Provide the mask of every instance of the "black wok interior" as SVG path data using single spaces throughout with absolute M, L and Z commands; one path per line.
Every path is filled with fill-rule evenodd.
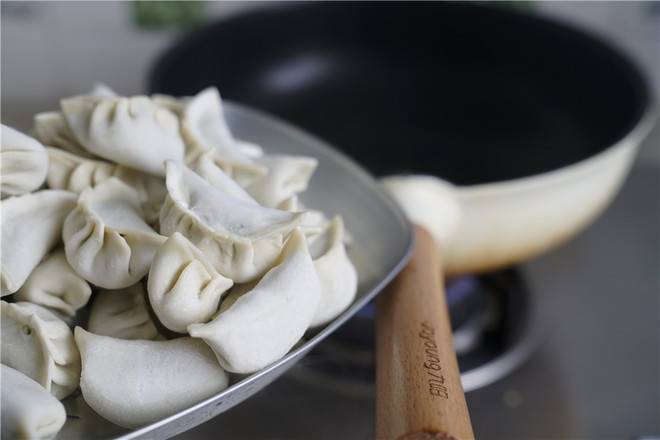
M 586 35 L 549 21 L 498 7 L 457 3 L 299 3 L 277 4 L 215 23 L 192 33 L 163 55 L 151 73 L 149 91 L 189 96 L 210 85 L 216 85 L 225 98 L 245 103 L 279 116 L 330 142 L 379 175 L 411 171 L 438 175 L 458 184 L 473 184 L 528 176 L 580 161 L 614 144 L 638 123 L 648 103 L 647 90 L 637 71 L 617 52 Z

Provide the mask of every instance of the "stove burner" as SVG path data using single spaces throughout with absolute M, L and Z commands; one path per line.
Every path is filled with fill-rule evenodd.
M 447 280 L 446 285 L 447 302 L 451 315 L 453 338 L 465 391 L 472 391 L 492 383 L 508 374 L 527 359 L 534 346 L 534 338 L 530 329 L 532 310 L 526 284 L 518 271 L 513 268 L 488 274 L 468 276 Z M 299 365 L 294 376 L 303 381 L 330 388 L 346 394 L 361 395 L 373 392 L 374 374 L 373 364 L 374 360 L 373 351 L 374 337 L 373 330 L 374 304 L 370 303 L 305 358 Z

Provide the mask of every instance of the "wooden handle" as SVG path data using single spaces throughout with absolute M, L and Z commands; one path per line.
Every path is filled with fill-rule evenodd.
M 419 226 L 415 226 L 416 243 L 414 252 L 408 265 L 388 288 L 376 300 L 377 313 L 376 324 L 376 439 L 469 439 L 474 438 L 452 341 L 451 327 L 446 304 L 440 261 L 436 245 L 428 232 Z

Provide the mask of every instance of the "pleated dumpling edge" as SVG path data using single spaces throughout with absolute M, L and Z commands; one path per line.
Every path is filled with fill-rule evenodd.
M 308 250 L 305 237 L 300 230 L 296 229 L 289 238 L 274 267 L 267 272 L 261 280 L 253 286 L 242 286 L 226 298 L 215 318 L 207 324 L 193 324 L 188 327 L 188 332 L 191 336 L 202 339 L 213 349 L 221 365 L 228 371 L 244 374 L 255 372 L 284 357 L 302 337 L 309 326 L 317 310 L 321 295 L 320 281 Z
M 39 263 L 61 240 L 62 228 L 66 217 L 75 206 L 77 197 L 75 193 L 59 190 L 43 190 L 8 198 L 0 202 L 0 210 L 2 214 L 2 235 L 0 255 L 0 283 L 2 296 L 16 292 L 25 282 L 28 277 Z
M 80 357 L 71 330 L 66 323 L 46 308 L 27 302 L 8 303 L 1 300 L 2 329 L 1 336 L 1 351 L 2 363 L 22 372 L 40 384 L 58 399 L 64 399 L 78 387 L 80 376 Z
M 220 273 L 239 283 L 250 281 L 268 270 L 280 253 L 289 234 L 304 220 L 306 212 L 289 212 L 263 207 L 251 200 L 237 198 L 222 190 L 213 186 L 181 163 L 170 161 L 166 163 L 167 174 L 166 183 L 168 194 L 160 214 L 160 232 L 168 236 L 179 231 L 201 250 Z
M 147 274 L 156 250 L 166 239 L 151 228 L 145 221 L 137 193 L 130 187 L 117 178 L 112 177 L 93 188 L 86 189 L 79 197 L 77 205 L 65 220 L 62 234 L 67 260 L 77 273 L 89 282 L 107 289 L 120 289 L 134 284 Z
M 112 96 L 79 95 L 61 100 L 60 104 L 66 123 L 78 142 L 88 151 L 98 156 L 135 169 L 159 176 L 164 175 L 163 163 L 167 160 L 184 160 L 185 146 L 179 130 L 179 121 L 176 115 L 169 110 L 157 104 L 147 96 L 122 97 Z
M 21 195 L 35 190 L 41 186 L 45 180 L 48 168 L 48 158 L 44 146 L 35 139 L 12 128 L 4 125 L 0 125 L 0 163 L 1 173 L 0 192 L 2 197 Z

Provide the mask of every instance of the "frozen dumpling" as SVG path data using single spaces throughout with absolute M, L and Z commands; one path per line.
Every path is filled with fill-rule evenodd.
M 38 265 L 27 279 L 25 283 L 13 297 L 19 301 L 28 301 L 52 309 L 69 317 L 73 317 L 79 309 L 86 305 L 91 295 L 91 289 L 88 283 L 75 272 L 68 263 L 63 249 L 59 249 L 50 254 Z
M 49 167 L 46 181 L 49 188 L 68 190 L 79 194 L 86 189 L 95 186 L 113 176 L 118 165 L 102 160 L 82 157 L 58 148 L 47 147 L 49 159 Z
M 231 196 L 251 203 L 257 205 L 257 201 L 241 187 L 235 179 L 231 177 L 231 170 L 228 171 L 225 167 L 218 163 L 214 151 L 210 151 L 201 155 L 195 164 L 193 171 L 206 180 L 207 182 Z
M 288 212 L 305 212 L 305 216 L 299 227 L 306 237 L 308 244 L 312 243 L 327 227 L 329 220 L 322 211 L 306 208 L 298 199 L 298 195 L 293 195 L 280 204 L 279 208 Z
M 41 112 L 35 115 L 33 131 L 37 139 L 45 145 L 62 149 L 81 157 L 92 158 L 96 156 L 83 147 L 69 127 L 62 113 L 58 111 Z M 96 83 L 93 88 L 88 94 L 94 97 L 103 98 L 117 97 L 116 93 L 107 86 L 101 83 Z
M 127 288 L 116 290 L 102 290 L 95 296 L 91 308 L 87 328 L 91 333 L 123 339 L 136 339 L 153 340 L 161 337 L 149 313 L 146 301 L 146 292 L 141 282 Z
M 212 165 L 220 168 L 240 184 L 244 186 L 256 178 L 266 173 L 266 168 L 256 163 L 253 158 L 262 155 L 261 149 L 256 145 L 235 140 L 225 120 L 220 96 L 216 88 L 207 88 L 195 96 L 187 99 L 181 109 L 182 123 L 182 132 L 187 145 L 186 161 L 193 169 L 202 174 L 200 167 Z M 214 161 L 201 164 L 197 163 L 203 153 L 213 152 L 205 157 L 204 161 L 211 157 Z
M 37 114 L 34 117 L 34 124 L 33 131 L 37 139 L 46 146 L 63 150 L 81 157 L 91 158 L 95 156 L 85 149 L 77 140 L 73 133 L 68 126 L 64 117 L 61 112 L 55 111 L 50 111 Z
M 16 292 L 23 284 L 30 274 L 48 252 L 52 250 L 61 240 L 63 222 L 75 205 L 76 195 L 68 191 L 52 190 L 45 190 L 6 199 L 1 202 L 2 222 L 2 236 L 0 257 L 1 285 L 2 296 Z
M 228 308 L 222 307 L 218 315 L 210 323 L 189 325 L 188 331 L 191 336 L 204 339 L 213 349 L 221 365 L 228 371 L 239 373 L 250 373 L 265 367 L 283 357 L 303 335 L 316 313 L 321 295 L 321 286 L 303 235 L 299 230 L 295 230 L 289 238 L 284 249 L 275 264 L 254 287 L 236 298 L 232 298 Z
M 286 239 L 291 232 L 304 218 L 304 213 L 292 213 L 262 207 L 252 201 L 242 200 L 214 187 L 198 175 L 179 163 L 167 162 L 167 183 L 168 194 L 160 214 L 160 232 L 168 236 L 179 231 L 203 252 L 219 273 L 237 282 L 246 282 L 256 278 L 270 268 L 280 253 Z
M 81 157 L 59 149 L 48 147 L 49 167 L 47 178 L 47 183 L 50 188 L 57 189 L 63 189 L 77 193 L 81 193 L 88 188 L 92 188 L 112 177 L 116 177 L 133 189 L 138 195 L 147 223 L 152 224 L 158 219 L 160 208 L 166 195 L 166 191 L 164 179 L 120 165 L 103 160 Z
M 188 325 L 195 323 L 204 323 L 211 319 L 216 312 L 222 296 L 233 284 L 231 280 L 219 274 L 199 249 L 179 233 L 175 232 L 157 251 L 149 272 L 148 289 L 150 304 L 160 322 L 166 327 L 175 332 L 185 333 Z
M 0 168 L 1 182 L 0 189 L 2 197 L 19 195 L 36 190 L 44 183 L 48 167 L 48 157 L 44 148 L 38 141 L 8 126 L 1 125 L 0 154 Z
M 173 414 L 214 395 L 227 387 L 229 378 L 218 363 L 212 351 L 202 341 L 187 337 L 164 341 L 128 340 L 96 335 L 77 327 L 75 331 L 75 338 L 80 350 L 82 362 L 81 388 L 83 396 L 88 405 L 103 417 L 116 424 L 128 428 L 133 428 L 153 422 Z
M 27 302 L 8 303 L 1 300 L 1 362 L 25 374 L 37 382 L 59 399 L 63 399 L 78 387 L 80 375 L 80 358 L 71 330 L 67 324 L 50 311 L 40 306 Z
M 65 406 L 39 384 L 22 373 L 5 365 L 1 365 L 1 400 L 0 404 L 1 412 L 1 437 L 5 440 L 15 439 L 26 440 L 34 440 L 49 439 L 55 436 L 63 426 L 66 420 Z
M 316 326 L 324 324 L 332 320 L 347 308 L 352 302 L 357 292 L 358 279 L 356 270 L 347 255 L 344 243 L 344 226 L 341 217 L 337 216 L 331 220 L 324 231 L 308 246 L 321 284 L 321 298 L 315 315 L 310 326 Z
M 111 178 L 95 187 L 85 190 L 80 196 L 76 207 L 66 219 L 62 233 L 67 259 L 76 272 L 88 281 L 98 286 L 108 289 L 120 289 L 136 283 L 147 273 L 156 250 L 167 238 L 158 234 L 145 222 L 137 193 L 131 188 L 116 178 Z
M 256 155 L 261 155 L 254 144 L 239 142 L 235 140 L 225 120 L 220 94 L 216 88 L 207 88 L 195 96 L 187 100 L 182 113 L 183 125 L 182 129 L 187 141 L 195 148 L 201 151 L 215 150 L 224 159 L 231 162 L 241 162 L 250 163 L 250 158 Z
M 266 166 L 268 173 L 257 178 L 246 187 L 247 192 L 258 202 L 262 205 L 268 207 L 283 209 L 282 204 L 295 195 L 306 190 L 309 182 L 319 162 L 314 158 L 301 156 L 279 155 L 267 155 L 257 160 L 259 164 Z
M 78 141 L 89 151 L 96 155 L 123 165 L 155 175 L 164 175 L 164 162 L 168 160 L 183 160 L 185 147 L 179 132 L 178 118 L 170 111 L 154 103 L 150 98 L 143 96 L 129 97 L 103 97 L 86 95 L 61 100 L 61 108 L 68 125 Z

